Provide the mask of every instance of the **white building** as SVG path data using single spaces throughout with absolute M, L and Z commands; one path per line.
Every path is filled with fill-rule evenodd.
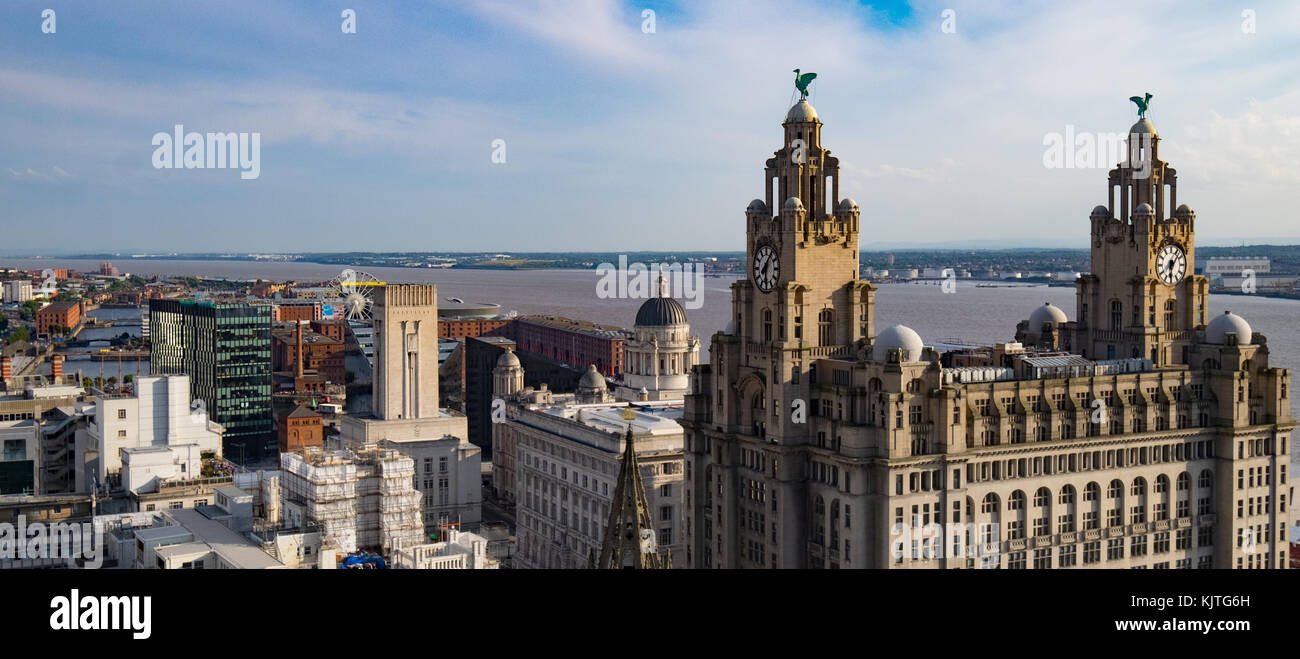
M 33 299 L 33 289 L 30 281 L 26 280 L 14 280 L 4 282 L 3 287 L 3 303 L 21 303 Z
M 1265 274 L 1270 272 L 1271 263 L 1269 258 L 1265 257 L 1209 257 L 1204 263 L 1202 275 L 1212 278 L 1225 275 L 1241 277 L 1246 270 L 1258 274 Z
M 630 426 L 659 545 L 673 555 L 673 565 L 682 565 L 681 490 L 683 479 L 683 431 L 677 421 L 682 411 L 682 401 L 660 401 L 656 403 L 611 402 L 599 374 L 589 368 L 576 394 L 556 395 L 546 389 L 523 388 L 522 368 L 509 352 L 498 361 L 496 395 L 507 403 L 505 419 L 493 425 L 494 465 L 499 459 L 514 465 L 506 497 L 515 500 L 518 546 L 512 564 L 520 568 L 583 568 L 592 557 L 599 555 L 624 448 L 624 435 Z
M 476 534 L 451 530 L 446 533 L 447 541 L 415 545 L 394 550 L 392 567 L 396 569 L 499 569 L 499 560 L 487 554 L 488 540 Z
M 223 426 L 211 421 L 202 406 L 191 409 L 188 375 L 142 376 L 134 381 L 135 391 L 132 395 L 99 394 L 95 399 L 94 407 L 88 410 L 87 430 L 92 444 L 97 447 L 98 455 L 94 470 L 99 482 L 117 490 L 117 485 L 133 494 L 156 492 L 164 481 L 196 479 L 201 475 L 201 458 L 205 454 L 221 458 Z
M 637 312 L 632 337 L 625 341 L 624 366 L 624 382 L 616 391 L 616 397 L 622 400 L 681 400 L 688 391 L 691 368 L 699 362 L 699 338 L 691 335 L 685 309 L 678 301 L 668 296 L 667 280 L 661 272 L 658 296 L 648 299 Z

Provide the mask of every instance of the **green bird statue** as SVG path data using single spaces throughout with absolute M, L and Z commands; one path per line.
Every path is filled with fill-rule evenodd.
M 1149 106 L 1149 103 L 1152 97 L 1152 94 L 1146 92 L 1145 98 L 1137 96 L 1131 97 L 1128 99 L 1137 105 L 1139 114 L 1139 118 L 1143 118 Z
M 800 75 L 800 69 L 793 70 L 795 77 L 795 85 L 801 95 L 801 100 L 806 100 L 808 93 L 808 85 L 817 77 L 817 73 L 808 73 Z

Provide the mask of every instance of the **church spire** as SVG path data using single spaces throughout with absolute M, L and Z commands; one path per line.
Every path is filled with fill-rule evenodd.
M 630 420 L 624 442 L 624 450 L 599 559 L 594 566 L 603 569 L 662 569 L 670 567 L 667 560 L 659 554 L 648 503 L 635 453 L 632 426 Z

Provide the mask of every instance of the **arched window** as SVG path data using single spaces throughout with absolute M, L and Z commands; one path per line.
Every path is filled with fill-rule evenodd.
M 981 512 L 987 514 L 998 514 L 1000 511 L 1000 507 L 999 500 L 996 494 L 992 493 L 988 493 L 983 500 L 981 506 Z
M 1059 503 L 1063 505 L 1071 505 L 1075 503 L 1076 495 L 1076 489 L 1071 485 L 1066 484 L 1062 489 L 1059 496 Z
M 1139 477 L 1134 480 L 1131 490 L 1132 495 L 1136 497 L 1145 496 L 1147 488 L 1146 479 Z
M 1025 509 L 1026 496 L 1023 491 L 1019 490 L 1014 491 L 1009 499 L 1008 510 L 1016 511 Z
M 1048 505 L 1050 501 L 1050 491 L 1045 487 L 1041 487 L 1035 492 L 1034 505 L 1037 507 L 1043 507 Z
M 1182 472 L 1178 477 L 1176 486 L 1179 492 L 1185 492 L 1189 490 L 1190 486 L 1190 475 L 1186 472 Z
M 818 319 L 819 345 L 825 346 L 834 344 L 834 311 L 831 309 L 823 309 L 819 312 Z
M 1108 498 L 1117 499 L 1122 497 L 1123 485 L 1121 481 L 1117 479 L 1111 481 L 1108 487 L 1108 493 L 1107 491 Z

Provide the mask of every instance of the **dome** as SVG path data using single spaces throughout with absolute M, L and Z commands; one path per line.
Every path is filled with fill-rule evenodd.
M 647 300 L 641 306 L 637 313 L 635 320 L 635 327 L 660 327 L 674 325 L 684 325 L 688 323 L 685 310 L 679 302 L 669 297 L 655 297 Z
M 602 374 L 597 371 L 593 364 L 588 366 L 587 370 L 581 377 L 578 385 L 579 389 L 598 390 L 606 390 L 606 381 Z
M 1130 128 L 1130 134 L 1145 134 L 1155 136 L 1157 135 L 1156 131 L 1150 121 L 1145 118 L 1141 118 Z
M 804 209 L 802 202 L 797 196 L 791 196 L 784 202 L 783 209 L 784 211 L 800 210 Z
M 1055 323 L 1057 324 L 1067 322 L 1068 318 L 1062 310 L 1048 302 L 1032 311 L 1028 319 L 1031 331 L 1036 331 L 1040 329 L 1044 323 Z
M 903 362 L 912 362 L 919 361 L 924 347 L 921 337 L 911 328 L 900 325 L 895 325 L 885 329 L 876 336 L 873 345 L 873 358 L 878 361 L 883 361 L 890 350 L 903 349 Z
M 496 367 L 520 367 L 521 363 L 518 357 L 510 350 L 506 350 L 498 359 L 496 363 Z
M 760 199 L 754 199 L 748 204 L 747 209 L 748 212 L 766 212 L 767 208 L 766 203 Z
M 1134 211 L 1134 216 L 1151 216 L 1155 214 L 1150 204 L 1144 202 L 1136 207 Z
M 1098 205 L 1090 212 L 1090 217 L 1100 217 L 1107 218 L 1111 217 L 1111 212 L 1107 207 L 1102 205 Z
M 1175 217 L 1190 217 L 1195 215 L 1194 211 L 1186 204 L 1180 204 L 1175 211 Z
M 1237 345 L 1250 345 L 1252 340 L 1252 329 L 1245 319 L 1226 310 L 1223 315 L 1215 317 L 1208 325 L 1205 331 L 1205 343 L 1223 345 L 1227 333 L 1236 333 Z
M 838 209 L 842 211 L 853 211 L 859 208 L 858 204 L 853 199 L 846 197 L 839 202 Z
M 784 123 L 798 123 L 819 122 L 816 111 L 805 99 L 801 99 L 800 101 L 790 108 L 785 119 Z

